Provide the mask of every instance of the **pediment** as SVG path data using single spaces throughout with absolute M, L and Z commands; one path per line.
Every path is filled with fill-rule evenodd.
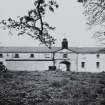
M 68 49 L 61 49 L 57 51 L 55 52 L 57 53 L 77 53 L 75 51 Z

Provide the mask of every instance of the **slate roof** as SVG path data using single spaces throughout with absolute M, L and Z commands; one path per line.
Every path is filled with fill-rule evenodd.
M 41 53 L 45 52 L 48 53 L 57 51 L 61 49 L 61 47 L 53 47 L 50 49 L 49 49 L 46 47 L 0 47 L 0 52 L 3 53 L 3 52 L 6 53 Z M 78 53 L 100 53 L 98 52 L 102 53 L 105 53 L 105 48 L 101 47 L 69 47 L 69 49 Z
M 38 52 L 53 52 L 61 48 L 59 47 L 54 47 L 51 49 L 50 49 L 46 47 L 0 47 L 0 52 L 5 52 L 10 53 L 14 52 L 15 54 L 15 52 L 20 53 L 30 53 L 33 52 L 31 53 Z

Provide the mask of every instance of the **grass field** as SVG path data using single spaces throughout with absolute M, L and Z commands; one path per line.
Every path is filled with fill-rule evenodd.
M 24 71 L 20 72 L 20 71 L 15 72 L 11 71 L 8 71 L 8 72 L 0 74 L 0 105 L 105 105 L 105 74 L 104 72 L 100 73 L 84 73 L 72 72 L 52 71 L 48 71 L 40 72 L 36 71 L 30 72 Z

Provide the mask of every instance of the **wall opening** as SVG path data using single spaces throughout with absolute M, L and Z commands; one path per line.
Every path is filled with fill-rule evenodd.
M 0 62 L 0 65 L 3 65 L 3 62 Z
M 100 62 L 96 62 L 96 67 L 99 68 L 100 66 Z
M 15 58 L 19 58 L 19 54 L 17 52 L 15 55 Z
M 3 58 L 3 54 L 0 54 L 0 58 Z
M 81 62 L 81 67 L 84 68 L 85 68 L 85 62 Z
M 68 61 L 61 61 L 59 65 L 60 65 L 60 69 L 63 71 L 70 71 L 70 69 L 71 63 Z

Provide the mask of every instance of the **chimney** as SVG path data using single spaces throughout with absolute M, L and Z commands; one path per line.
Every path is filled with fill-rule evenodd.
M 68 42 L 66 38 L 64 38 L 62 42 L 62 49 L 68 49 Z

